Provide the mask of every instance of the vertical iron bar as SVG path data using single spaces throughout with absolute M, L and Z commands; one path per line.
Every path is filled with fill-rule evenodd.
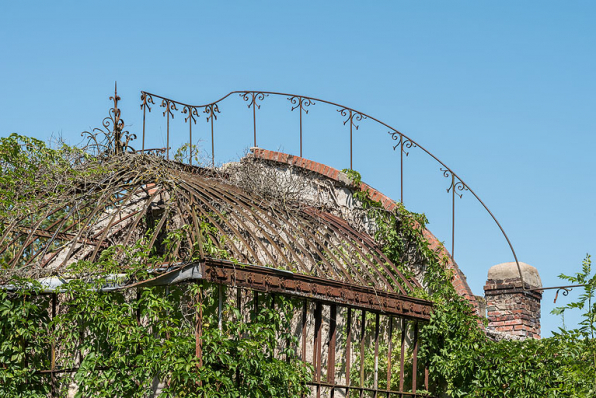
M 352 158 L 352 132 L 353 128 L 352 124 L 352 120 L 353 114 L 352 116 L 352 112 L 350 109 L 349 114 L 350 132 L 350 169 L 354 170 L 353 169 Z
M 54 339 L 52 339 L 51 350 L 51 396 L 54 397 L 56 396 L 56 382 L 55 378 L 56 362 L 56 349 Z M 56 293 L 52 293 L 51 302 L 52 307 L 51 316 L 52 322 L 56 316 L 57 308 L 57 297 Z M 52 326 L 53 337 L 55 337 L 55 325 Z
M 202 350 L 202 337 L 203 303 L 203 287 L 201 282 L 198 283 L 199 289 L 197 296 L 197 303 L 196 322 L 195 335 L 196 353 L 196 357 L 198 360 L 198 367 L 203 367 Z
M 455 184 L 454 177 L 453 173 L 451 173 L 452 181 L 452 231 L 452 248 L 451 255 L 454 260 L 454 237 L 455 225 L 454 227 L 455 221 L 455 191 L 456 189 Z
M 375 338 L 374 357 L 374 387 L 375 391 L 374 393 L 374 397 L 377 398 L 378 394 L 377 389 L 378 391 L 378 361 L 379 339 L 379 332 L 380 314 L 376 312 L 375 323 L 375 333 L 374 340 Z
M 242 300 L 241 292 L 241 288 L 239 287 L 237 287 L 236 297 L 237 305 L 237 309 L 239 313 L 239 316 L 242 317 L 242 305 L 241 298 Z M 239 319 L 240 322 L 243 319 Z
M 212 147 L 212 167 L 214 167 L 214 127 L 213 120 L 214 116 L 213 111 L 214 113 L 213 106 L 212 104 L 211 106 L 211 129 Z
M 223 291 L 222 284 L 219 284 L 218 287 L 218 328 L 221 332 L 222 330 L 223 310 Z
M 142 139 L 142 150 L 144 153 L 145 145 L 145 122 L 146 116 L 146 94 L 145 96 L 143 110 L 143 120 Z
M 302 108 L 303 98 L 301 97 L 299 97 L 299 104 L 300 124 L 300 157 L 304 156 L 303 155 L 303 149 L 302 151 L 303 145 L 302 125 Z
M 253 107 L 253 119 L 254 137 L 254 147 L 257 147 L 256 134 L 256 105 L 257 107 L 256 101 L 256 97 L 255 93 L 252 93 Z
M 362 388 L 364 387 L 364 369 L 365 347 L 365 341 L 366 311 L 362 310 L 361 322 L 360 351 L 360 388 L 361 386 L 360 395 L 362 398 L 364 391 Z
M 170 110 L 169 112 L 170 106 L 169 102 L 168 100 L 166 109 L 167 113 L 167 149 L 166 147 L 167 153 L 167 160 L 169 160 L 169 156 L 170 146 L 169 142 L 170 142 L 169 126 L 170 118 Z
M 254 293 L 254 313 L 255 317 L 258 315 L 259 309 L 258 310 L 259 302 L 259 295 L 258 291 L 253 291 Z
M 328 354 L 327 379 L 327 383 L 334 385 L 335 383 L 335 352 L 336 346 L 337 312 L 337 308 L 336 304 L 332 304 L 330 307 L 329 335 Z M 331 396 L 335 395 L 334 394 L 334 387 L 331 387 Z
M 347 398 L 349 396 L 350 376 L 351 354 L 351 331 L 352 313 L 352 309 L 348 308 L 347 322 L 346 348 L 346 384 L 348 387 L 346 395 Z
M 403 136 L 400 132 L 400 198 L 402 205 L 403 203 L 403 154 L 403 147 L 404 143 L 403 140 Z
M 192 141 L 192 112 L 189 107 L 189 143 L 190 161 L 190 165 L 192 165 L 192 148 L 193 150 Z
M 243 322 L 242 309 L 242 301 L 241 288 L 237 286 L 236 291 L 236 299 L 237 303 L 236 304 L 240 320 L 239 318 L 238 320 L 239 322 Z M 240 373 L 239 368 L 236 368 L 236 373 L 235 371 L 236 377 L 236 383 L 238 387 L 240 384 Z M 238 339 L 241 336 L 237 336 Z
M 321 302 L 317 302 L 315 310 L 315 340 L 313 356 L 313 360 L 315 368 L 315 381 L 318 383 L 316 387 L 317 394 L 317 398 L 321 397 L 320 396 L 320 391 L 321 371 L 321 362 L 322 346 L 321 342 L 322 338 L 322 306 Z
M 413 336 L 414 342 L 413 352 L 412 373 L 413 371 L 412 378 L 412 392 L 416 394 L 417 384 L 417 363 L 418 341 L 418 323 L 417 320 L 414 324 L 414 338 Z
M 400 392 L 403 392 L 404 386 L 404 373 L 405 351 L 405 339 L 406 337 L 408 324 L 406 319 L 402 319 L 401 341 L 400 364 L 400 377 L 399 388 Z
M 424 380 L 424 386 L 425 390 L 429 391 L 429 370 L 428 365 L 425 365 L 424 374 L 425 379 Z
M 302 319 L 302 345 L 301 349 L 302 361 L 306 363 L 306 337 L 307 315 L 307 308 L 308 304 L 306 299 L 305 299 L 303 304 Z
M 387 378 L 387 397 L 389 397 L 389 393 L 391 384 L 392 350 L 393 346 L 392 342 L 393 324 L 393 317 L 389 315 L 389 322 L 388 345 L 388 355 Z

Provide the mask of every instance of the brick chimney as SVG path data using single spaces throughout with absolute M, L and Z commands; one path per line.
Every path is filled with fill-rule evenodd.
M 523 338 L 540 338 L 540 304 L 542 296 L 542 291 L 522 291 L 522 282 L 516 262 L 509 262 L 496 265 L 489 269 L 487 281 L 484 288 L 487 310 L 488 330 L 516 336 Z M 542 287 L 541 279 L 536 268 L 525 263 L 519 262 L 525 287 L 529 289 Z

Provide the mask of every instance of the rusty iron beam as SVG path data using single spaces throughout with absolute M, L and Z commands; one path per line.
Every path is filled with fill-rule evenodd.
M 203 278 L 211 282 L 252 289 L 257 291 L 282 293 L 309 298 L 328 304 L 336 303 L 341 305 L 391 314 L 414 319 L 429 320 L 432 309 L 432 303 L 422 300 L 387 292 L 377 291 L 371 288 L 310 276 L 295 274 L 286 271 L 251 265 L 240 265 L 226 260 L 206 259 L 204 266 Z

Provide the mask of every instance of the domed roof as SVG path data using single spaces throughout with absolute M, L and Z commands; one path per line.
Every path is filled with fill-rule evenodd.
M 227 259 L 236 263 L 263 266 L 407 295 L 418 283 L 405 277 L 394 263 L 387 258 L 372 237 L 329 210 L 274 195 L 258 193 L 235 183 L 230 169 L 216 170 L 185 165 L 150 155 L 123 153 L 103 161 L 88 172 L 80 174 L 57 195 L 49 195 L 24 206 L 34 207 L 13 212 L 21 215 L 5 222 L 0 241 L 0 254 L 2 258 L 3 282 L 14 276 L 40 277 L 71 272 L 74 264 L 99 264 L 103 267 L 116 266 L 123 270 L 147 261 L 147 252 L 160 259 L 163 264 L 146 264 L 153 267 L 166 265 L 170 267 L 207 258 Z

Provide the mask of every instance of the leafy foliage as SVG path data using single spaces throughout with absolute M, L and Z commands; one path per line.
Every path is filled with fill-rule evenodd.
M 489 339 L 483 331 L 484 319 L 478 317 L 469 302 L 457 294 L 451 282 L 453 275 L 445 266 L 447 261 L 431 249 L 423 234 L 427 221 L 424 214 L 411 213 L 399 203 L 396 212 L 390 213 L 384 210 L 379 202 L 372 201 L 367 192 L 362 190 L 357 197 L 377 224 L 376 240 L 382 243 L 385 254 L 405 272 L 416 264 L 422 264 L 424 269 L 423 280 L 424 290 L 418 290 L 413 294 L 434 302 L 430 321 L 422 327 L 420 338 L 419 359 L 429 367 L 433 395 L 456 397 L 519 397 L 523 398 L 554 397 L 592 397 L 596 395 L 596 341 L 594 337 L 596 322 L 596 275 L 591 274 L 591 264 L 589 255 L 584 262 L 581 271 L 573 276 L 559 275 L 563 279 L 572 283 L 585 285 L 578 301 L 559 308 L 553 312 L 561 315 L 568 310 L 583 310 L 583 318 L 579 328 L 572 330 L 561 330 L 552 337 L 540 340 L 529 339 L 522 341 L 503 340 L 496 342 Z M 350 170 L 344 170 L 357 186 L 360 181 L 360 174 Z M 372 372 L 372 353 L 368 352 L 365 364 L 365 372 Z M 380 346 L 380 364 L 386 361 L 386 346 Z
M 77 280 L 68 283 L 61 296 L 59 315 L 48 320 L 48 296 L 37 296 L 34 300 L 25 289 L 15 294 L 1 293 L 0 304 L 2 343 L 0 347 L 0 396 L 46 396 L 49 391 L 48 380 L 35 371 L 49 368 L 48 353 L 54 344 L 58 353 L 58 369 L 78 369 L 69 377 L 62 377 L 57 387 L 61 396 L 65 396 L 72 383 L 76 384 L 77 396 L 112 397 L 116 396 L 145 397 L 154 393 L 159 385 L 163 397 L 298 397 L 307 391 L 306 383 L 313 371 L 299 360 L 294 348 L 298 343 L 289 329 L 295 303 L 283 297 L 264 300 L 246 320 L 236 306 L 226 302 L 220 329 L 216 286 L 195 284 L 168 288 L 150 287 L 139 289 L 138 298 L 130 291 L 104 293 L 96 289 L 106 281 L 85 282 Z M 202 367 L 196 354 L 196 329 L 198 312 L 202 312 Z

